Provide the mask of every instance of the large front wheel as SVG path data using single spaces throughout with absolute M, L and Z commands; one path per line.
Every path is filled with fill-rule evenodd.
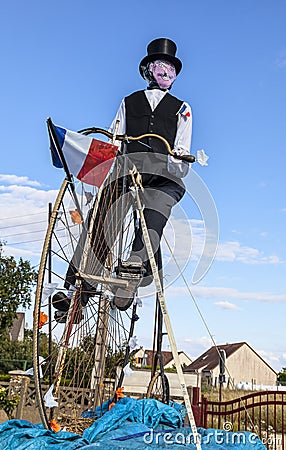
M 120 311 L 112 304 L 113 294 L 117 282 L 116 271 L 121 259 L 127 258 L 133 238 L 134 226 L 133 210 L 127 202 L 121 203 L 122 191 L 117 182 L 99 189 L 79 183 L 76 185 L 65 180 L 60 190 L 51 212 L 40 264 L 34 311 L 34 374 L 36 395 L 41 418 L 45 428 L 51 428 L 55 422 L 71 431 L 80 432 L 105 411 L 114 397 L 115 390 L 119 387 L 118 380 L 123 380 L 122 371 L 128 362 L 129 350 L 129 341 L 132 334 L 136 317 L 134 305 L 126 311 Z M 53 300 L 55 292 L 64 298 L 63 305 L 59 305 Z

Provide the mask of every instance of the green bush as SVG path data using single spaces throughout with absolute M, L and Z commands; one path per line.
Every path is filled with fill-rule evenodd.
M 10 375 L 8 374 L 0 374 L 0 382 L 3 381 L 5 381 L 9 382 L 10 380 Z
M 15 408 L 18 404 L 20 399 L 20 395 L 13 396 L 9 398 L 7 390 L 4 388 L 0 388 L 0 410 L 2 409 L 7 415 L 9 419 L 12 419 L 12 414 Z

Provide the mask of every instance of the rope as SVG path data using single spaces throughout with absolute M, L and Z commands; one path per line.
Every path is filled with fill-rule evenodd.
M 219 357 L 219 361 L 223 360 L 222 359 L 220 354 L 219 349 L 207 324 L 206 320 L 205 320 L 201 311 L 193 294 L 183 273 L 171 248 L 169 243 L 164 234 L 164 240 L 176 265 L 183 280 L 192 299 L 196 309 L 202 321 L 217 352 Z M 237 389 L 234 384 L 232 380 L 231 374 L 227 367 L 228 366 L 225 366 L 225 370 L 228 374 L 231 385 L 234 390 L 237 391 Z M 251 417 L 247 411 L 247 410 L 244 404 L 243 404 L 245 412 L 246 413 L 251 424 L 254 428 L 254 424 Z M 242 399 L 240 395 L 238 395 L 238 397 L 242 402 Z

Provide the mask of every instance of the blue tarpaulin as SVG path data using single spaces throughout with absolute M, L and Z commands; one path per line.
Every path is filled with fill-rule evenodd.
M 55 450 L 95 449 L 100 450 L 114 450 L 135 449 L 139 450 L 165 448 L 178 450 L 184 448 L 195 449 L 190 427 L 183 427 L 184 412 L 177 407 L 166 405 L 152 399 L 135 400 L 125 397 L 118 402 L 113 408 L 97 420 L 80 435 L 64 431 L 56 432 L 46 430 L 43 426 L 38 424 L 34 425 L 24 420 L 11 420 L 0 424 L 0 450 L 44 450 L 51 448 Z M 231 432 L 220 430 L 199 428 L 198 430 L 201 441 L 202 450 L 219 450 L 236 448 L 242 450 L 265 450 L 265 445 L 251 432 Z

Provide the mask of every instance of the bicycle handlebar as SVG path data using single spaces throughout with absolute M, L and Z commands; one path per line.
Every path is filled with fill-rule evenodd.
M 85 129 L 79 130 L 79 133 L 85 134 L 98 133 L 102 134 L 112 139 L 120 141 L 137 141 L 141 139 L 149 137 L 156 138 L 160 140 L 164 143 L 169 154 L 175 158 L 184 161 L 188 163 L 194 163 L 196 160 L 195 156 L 191 155 L 179 155 L 174 152 L 171 148 L 168 141 L 163 137 L 161 135 L 150 133 L 143 134 L 139 136 L 134 137 L 125 135 L 114 135 L 110 132 L 106 130 L 99 128 L 91 127 Z

